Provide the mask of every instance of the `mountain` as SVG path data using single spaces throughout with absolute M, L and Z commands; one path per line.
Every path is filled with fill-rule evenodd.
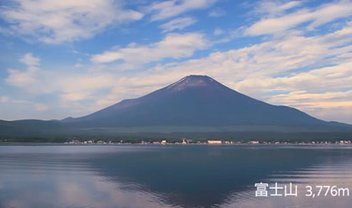
M 296 127 L 321 126 L 328 125 L 327 122 L 317 119 L 307 114 L 296 109 L 284 106 L 275 106 L 252 98 L 231 89 L 225 86 L 208 76 L 192 75 L 184 78 L 170 85 L 139 98 L 133 99 L 125 100 L 94 113 L 83 117 L 66 119 L 64 122 L 85 126 L 106 127 L 125 127 L 148 126 L 234 126 L 238 125 L 273 126 L 298 126 Z
M 174 137 L 178 136 L 211 137 L 218 137 L 223 136 L 229 138 L 236 136 L 236 138 L 299 138 L 320 139 L 325 138 L 344 139 L 352 135 L 352 125 L 335 122 L 327 122 L 313 117 L 292 107 L 272 105 L 250 97 L 229 88 L 207 76 L 190 75 L 170 85 L 138 98 L 125 100 L 93 113 L 82 117 L 74 118 L 70 117 L 59 121 L 24 120 L 20 121 L 0 121 L 0 138 L 21 138 L 25 137 L 38 138 L 64 138 L 76 136 L 83 136 L 112 137 L 121 135 L 144 136 L 170 136 Z

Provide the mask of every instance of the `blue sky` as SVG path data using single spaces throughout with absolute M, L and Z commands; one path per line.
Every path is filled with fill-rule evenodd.
M 46 119 L 60 119 L 70 116 L 81 116 L 95 111 L 124 99 L 137 97 L 176 81 L 189 74 L 206 74 L 234 89 L 253 97 L 274 104 L 295 107 L 321 119 L 352 123 L 352 0 L 330 1 L 243 1 L 221 0 L 176 0 L 156 1 L 138 0 L 134 1 L 114 0 L 10 0 L 0 2 L 0 119 L 10 120 L 31 118 Z

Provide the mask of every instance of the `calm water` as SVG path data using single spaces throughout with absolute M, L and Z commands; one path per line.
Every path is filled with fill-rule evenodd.
M 196 145 L 121 145 L 119 146 L 0 146 L 0 207 L 31 207 L 36 208 L 61 207 L 138 208 L 177 207 L 253 207 L 257 208 L 278 207 L 317 207 L 321 208 L 340 207 L 351 207 L 352 201 L 352 146 L 329 145 L 325 146 L 261 145 L 228 145 L 218 146 Z M 256 197 L 254 184 L 259 182 L 268 183 L 270 187 L 276 182 L 280 185 L 292 183 L 298 187 L 297 196 L 285 197 Z M 350 196 L 331 196 L 307 197 L 305 186 L 326 185 L 350 188 Z

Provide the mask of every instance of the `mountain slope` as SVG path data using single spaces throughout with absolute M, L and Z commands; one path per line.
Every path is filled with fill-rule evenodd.
M 117 138 L 131 138 L 135 139 L 150 138 L 176 138 L 180 137 L 201 138 L 210 138 L 257 139 L 278 140 L 282 139 L 333 140 L 350 138 L 352 134 L 352 125 L 322 121 L 296 109 L 284 106 L 271 105 L 244 95 L 229 88 L 209 77 L 190 75 L 177 82 L 139 98 L 125 100 L 89 115 L 78 118 L 69 118 L 59 121 L 55 120 L 49 121 L 34 120 L 0 121 L 0 141 L 15 141 L 26 142 L 30 141 L 41 142 L 56 142 L 65 141 L 70 138 Z
M 234 125 L 279 126 L 303 127 L 316 126 L 328 126 L 329 123 L 315 118 L 304 113 L 296 109 L 284 106 L 277 106 L 271 105 L 244 95 L 225 86 L 207 76 L 192 75 L 186 77 L 175 83 L 161 89 L 139 98 L 122 101 L 99 111 L 83 117 L 65 120 L 64 122 L 84 126 L 107 127 L 125 127 L 148 126 L 230 126 Z

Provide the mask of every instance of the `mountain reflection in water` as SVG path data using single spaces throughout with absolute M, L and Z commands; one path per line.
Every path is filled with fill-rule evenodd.
M 324 197 L 312 199 L 304 196 L 304 190 L 299 190 L 300 196 L 293 198 L 275 197 L 261 198 L 255 197 L 255 190 L 254 183 L 260 182 L 275 183 L 291 183 L 299 184 L 303 188 L 305 184 L 314 185 L 334 185 L 352 188 L 352 147 L 332 145 L 323 146 L 265 145 L 226 145 L 218 146 L 196 145 L 168 145 L 164 146 L 152 145 L 118 145 L 114 146 L 0 146 L 0 207 L 129 207 L 133 208 L 178 207 L 318 207 L 348 207 L 352 200 L 351 196 L 338 198 Z

